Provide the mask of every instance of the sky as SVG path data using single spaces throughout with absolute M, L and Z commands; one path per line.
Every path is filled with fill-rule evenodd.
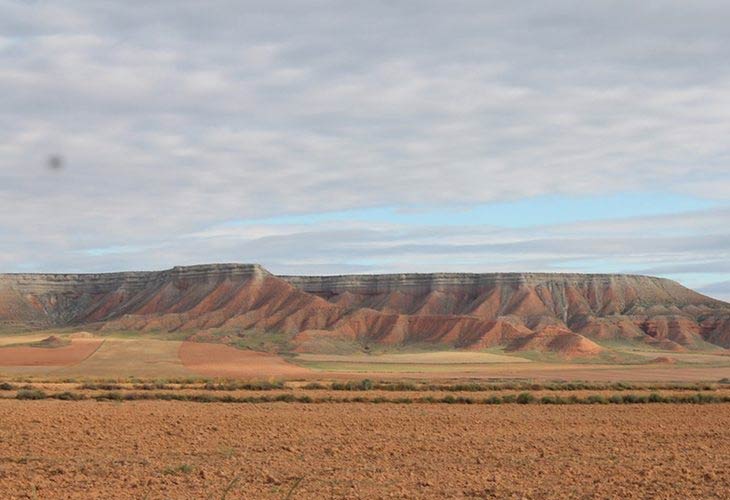
M 88 272 L 167 269 L 173 266 L 217 262 L 258 262 L 276 274 L 307 274 L 458 271 L 482 272 L 513 271 L 640 273 L 667 277 L 716 297 L 730 300 L 730 196 L 730 3 L 723 1 L 378 1 L 157 1 L 153 2 L 0 0 L 0 272 Z

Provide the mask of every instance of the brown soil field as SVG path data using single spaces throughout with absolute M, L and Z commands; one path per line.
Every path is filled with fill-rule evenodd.
M 101 339 L 74 339 L 69 346 L 43 348 L 41 347 L 22 346 L 14 347 L 10 346 L 0 348 L 0 366 L 66 366 L 79 363 L 90 356 L 100 347 L 103 342 Z
M 277 378 L 284 377 L 289 378 L 306 376 L 312 374 L 310 370 L 289 363 L 279 356 L 271 354 L 238 349 L 226 345 L 192 342 L 183 342 L 179 350 L 179 357 L 185 368 L 198 375 L 210 377 L 241 378 Z
M 46 332 L 41 334 L 0 337 L 0 376 L 11 377 L 16 376 L 94 379 L 136 377 L 144 378 L 207 377 L 249 379 L 305 379 L 309 380 L 377 378 L 390 379 L 516 379 L 542 381 L 570 380 L 653 382 L 713 382 L 730 377 L 730 356 L 702 353 L 679 353 L 671 355 L 671 362 L 649 362 L 658 356 L 656 351 L 638 354 L 650 356 L 645 363 L 622 364 L 584 363 L 567 360 L 533 360 L 487 352 L 448 351 L 412 353 L 393 353 L 374 355 L 339 355 L 301 354 L 291 359 L 272 354 L 240 349 L 224 345 L 150 338 L 88 337 L 89 334 L 58 334 L 72 342 L 70 346 L 47 348 L 11 345 L 41 341 L 52 335 Z
M 730 405 L 523 406 L 322 404 L 205 404 L 153 401 L 117 403 L 1 400 L 0 405 L 0 498 L 118 498 L 122 499 L 257 498 L 728 498 L 730 493 Z
M 73 366 L 64 367 L 52 373 L 59 378 L 72 377 L 94 378 L 137 377 L 166 377 L 187 376 L 191 375 L 182 365 L 176 354 L 181 342 L 149 339 L 125 339 L 109 338 L 104 340 L 103 344 L 92 356 Z

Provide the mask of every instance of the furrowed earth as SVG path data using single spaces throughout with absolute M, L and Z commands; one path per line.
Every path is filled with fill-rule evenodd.
M 346 403 L 309 405 L 292 403 L 247 404 L 197 403 L 151 401 L 118 403 L 0 400 L 0 443 L 0 498 L 152 498 L 718 498 L 727 498 L 730 488 L 730 405 L 543 406 L 539 405 L 419 405 Z
M 629 275 L 459 274 L 310 277 L 276 277 L 257 265 L 190 266 L 157 273 L 121 273 L 102 275 L 0 275 L 0 498 L 655 498 L 729 498 L 730 488 L 730 305 L 701 295 L 668 280 Z

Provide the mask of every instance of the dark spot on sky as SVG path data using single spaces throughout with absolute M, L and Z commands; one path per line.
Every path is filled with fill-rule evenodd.
M 59 155 L 50 155 L 47 161 L 47 165 L 49 169 L 57 171 L 62 169 L 64 165 L 64 159 Z

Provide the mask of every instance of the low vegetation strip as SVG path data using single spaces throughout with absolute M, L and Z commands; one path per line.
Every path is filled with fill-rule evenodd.
M 331 403 L 455 404 L 537 404 L 558 405 L 581 404 L 632 404 L 665 403 L 705 404 L 716 403 L 730 403 L 730 395 L 698 392 L 691 394 L 663 394 L 656 392 L 645 394 L 591 394 L 584 396 L 572 395 L 568 396 L 558 395 L 542 396 L 527 392 L 516 394 L 494 395 L 484 398 L 451 395 L 412 397 L 403 396 L 395 397 L 373 396 L 335 397 L 331 396 L 319 397 L 289 393 L 270 395 L 259 395 L 235 396 L 230 394 L 165 392 L 141 392 L 105 391 L 94 394 L 68 391 L 49 393 L 35 387 L 17 390 L 16 399 L 23 400 L 36 400 L 51 399 L 75 401 L 87 400 L 104 401 L 127 401 L 150 400 L 183 401 L 206 403 L 274 403 L 278 402 L 314 404 Z
M 479 392 L 513 390 L 536 391 L 574 391 L 597 390 L 603 391 L 610 390 L 618 391 L 639 390 L 707 391 L 717 390 L 719 386 L 729 385 L 725 378 L 717 383 L 678 383 L 638 384 L 621 382 L 611 383 L 577 382 L 536 383 L 526 382 L 472 383 L 437 384 L 429 383 L 393 382 L 374 382 L 368 379 L 358 381 L 334 382 L 327 384 L 315 382 L 307 384 L 302 388 L 314 390 L 355 391 L 380 390 L 385 391 L 420 391 Z
M 243 391 L 264 391 L 287 390 L 323 392 L 328 391 L 340 392 L 345 391 L 415 392 L 419 393 L 432 392 L 466 393 L 520 391 L 531 392 L 558 392 L 613 391 L 617 392 L 638 391 L 707 392 L 730 391 L 730 379 L 722 379 L 716 382 L 690 383 L 637 383 L 617 382 L 613 383 L 591 382 L 538 382 L 521 381 L 433 383 L 402 381 L 374 381 L 370 379 L 324 382 L 287 382 L 280 380 L 243 380 L 180 378 L 149 380 L 139 379 L 102 379 L 83 381 L 71 378 L 57 380 L 51 379 L 15 378 L 7 381 L 0 381 L 0 391 L 10 391 L 40 386 L 85 391 L 149 391 L 198 390 L 222 392 Z

